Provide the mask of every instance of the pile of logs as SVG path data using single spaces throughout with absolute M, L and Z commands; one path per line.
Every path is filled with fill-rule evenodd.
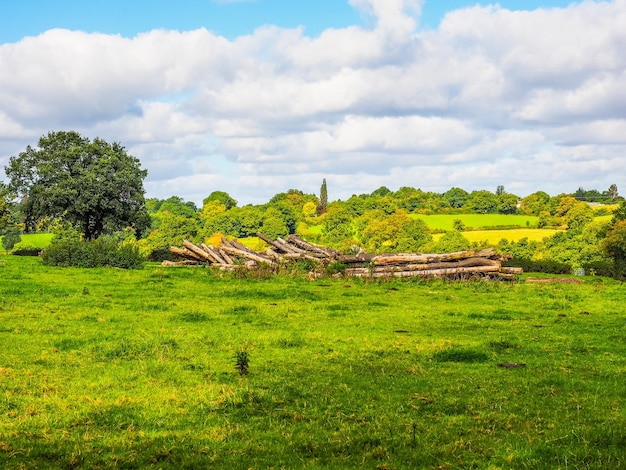
M 260 263 L 276 268 L 293 260 L 307 259 L 316 263 L 323 269 L 332 263 L 338 263 L 343 267 L 341 275 L 345 276 L 369 278 L 401 277 L 448 278 L 491 278 L 514 280 L 516 275 L 522 273 L 522 268 L 502 267 L 502 261 L 510 259 L 509 255 L 498 254 L 494 249 L 474 250 L 442 254 L 388 254 L 374 255 L 361 252 L 354 255 L 343 254 L 333 249 L 310 243 L 295 235 L 291 235 L 285 239 L 279 238 L 273 240 L 258 232 L 257 236 L 270 247 L 261 253 L 233 240 L 222 239 L 219 247 L 210 246 L 183 241 L 183 248 L 172 247 L 170 251 L 184 260 L 179 262 L 163 262 L 167 266 L 172 266 L 202 264 L 214 266 L 224 270 L 231 270 L 245 268 L 256 268 Z M 309 273 L 313 276 L 322 275 L 325 269 Z

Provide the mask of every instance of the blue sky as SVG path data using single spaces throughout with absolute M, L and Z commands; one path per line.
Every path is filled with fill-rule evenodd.
M 180 30 L 189 30 L 204 27 L 218 34 L 232 39 L 238 36 L 251 33 L 257 27 L 268 24 L 286 28 L 304 26 L 307 35 L 316 36 L 328 28 L 338 28 L 350 25 L 367 23 L 367 19 L 345 1 L 339 0 L 259 0 L 237 1 L 202 0 L 110 0 L 102 1 L 80 0 L 0 0 L 0 43 L 17 41 L 26 36 L 33 36 L 53 28 L 60 28 L 122 35 L 128 37 L 157 28 Z M 431 0 L 425 2 L 422 11 L 421 25 L 436 28 L 445 13 L 459 8 L 478 4 L 487 5 L 497 2 L 464 0 Z M 572 2 L 561 0 L 499 0 L 498 5 L 513 10 L 531 10 L 537 8 L 562 7 Z
M 0 0 L 0 167 L 49 131 L 74 130 L 87 137 L 120 142 L 147 168 L 146 196 L 164 198 L 174 195 L 199 203 L 214 190 L 226 191 L 242 204 L 264 202 L 291 188 L 314 194 L 326 178 L 331 199 L 347 199 L 353 194 L 370 193 L 383 185 L 395 191 L 404 185 L 440 193 L 457 186 L 469 191 L 504 187 L 521 198 L 540 189 L 554 195 L 582 188 L 605 190 L 613 183 L 626 192 L 626 0 L 587 0 L 580 2 L 545 0 L 501 0 L 496 7 L 487 1 L 455 0 L 100 0 Z

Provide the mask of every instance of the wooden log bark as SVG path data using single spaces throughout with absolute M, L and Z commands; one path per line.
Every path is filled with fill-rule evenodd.
M 191 251 L 187 249 L 183 249 L 176 247 L 170 247 L 170 252 L 176 255 L 181 257 L 194 259 L 198 261 L 205 261 L 204 258 L 203 258 Z
M 468 251 L 440 254 L 400 254 L 378 255 L 373 258 L 372 261 L 375 265 L 396 264 L 410 263 L 421 264 L 457 260 L 475 257 L 477 253 L 473 250 L 468 250 Z
M 259 254 L 255 254 L 251 253 L 228 246 L 223 246 L 220 248 L 229 254 L 238 256 L 258 262 L 268 264 L 272 266 L 276 266 L 276 262 Z
M 441 262 L 433 263 L 411 264 L 383 265 L 375 266 L 372 271 L 382 273 L 386 272 L 409 271 L 422 271 L 438 269 L 451 269 L 469 267 L 473 267 L 488 266 L 500 268 L 500 262 L 485 258 L 470 258 L 454 262 Z M 349 275 L 352 273 L 363 273 L 370 270 L 370 268 L 349 268 L 344 271 Z
M 213 263 L 217 263 L 218 264 L 223 262 L 223 260 L 213 252 L 213 248 L 203 243 L 198 246 L 201 248 L 208 254 L 213 258 Z
M 271 246 L 280 252 L 284 252 L 285 251 L 281 244 L 259 232 L 258 233 L 257 231 L 256 236 Z
M 181 261 L 175 262 L 167 260 L 162 261 L 161 266 L 166 267 L 171 267 L 192 266 L 198 266 L 198 261 L 194 260 L 186 259 Z
M 210 262 L 214 262 L 213 257 L 211 256 L 201 248 L 195 245 L 187 240 L 183 240 L 183 244 L 185 248 L 194 253 L 205 260 Z
M 289 244 L 294 245 L 314 255 L 318 254 L 323 257 L 332 257 L 336 255 L 336 251 L 330 248 L 326 247 L 322 247 L 306 241 L 297 236 L 292 233 L 286 240 Z
M 517 267 L 501 267 L 500 272 L 504 274 L 509 274 L 518 275 L 523 274 L 523 268 Z
M 467 274 L 482 273 L 499 273 L 499 266 L 477 266 L 475 267 L 445 268 L 446 269 L 432 269 L 408 271 L 404 271 L 401 267 L 396 271 L 377 271 L 376 268 L 367 272 L 356 272 L 352 275 L 356 277 L 385 278 L 383 277 L 443 277 Z M 368 269 L 366 268 L 354 268 L 357 269 Z

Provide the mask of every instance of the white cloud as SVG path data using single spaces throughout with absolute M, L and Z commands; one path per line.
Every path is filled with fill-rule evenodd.
M 622 183 L 618 177 L 625 174 L 626 96 L 626 0 L 587 1 L 566 7 L 513 12 L 497 6 L 464 8 L 447 14 L 437 31 L 419 29 L 421 0 L 350 0 L 350 4 L 372 19 L 370 27 L 356 26 L 327 30 L 313 39 L 302 30 L 267 26 L 231 41 L 202 29 L 184 32 L 153 30 L 130 38 L 55 29 L 0 48 L 0 165 L 50 130 L 75 129 L 87 136 L 121 141 L 149 171 L 147 186 L 150 196 L 166 197 L 174 193 L 197 202 L 214 190 L 226 190 L 242 203 L 267 201 L 275 193 L 296 187 L 309 192 L 318 191 L 322 177 L 327 179 L 332 197 L 344 198 L 385 185 L 393 189 L 404 185 L 442 192 L 454 185 L 468 189 L 493 189 L 500 183 L 522 195 L 541 189 L 553 193 Z

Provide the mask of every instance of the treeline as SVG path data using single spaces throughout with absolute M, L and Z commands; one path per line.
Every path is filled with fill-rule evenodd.
M 147 174 L 138 159 L 128 154 L 121 144 L 86 138 L 73 131 L 43 135 L 35 147 L 30 146 L 9 160 L 5 170 L 9 183 L 0 185 L 0 233 L 5 250 L 10 250 L 19 240 L 22 232 L 51 231 L 57 234 L 42 258 L 50 264 L 92 266 L 103 265 L 138 266 L 143 258 L 158 260 L 170 256 L 170 246 L 179 246 L 183 239 L 198 242 L 218 241 L 225 237 L 248 238 L 260 231 L 272 239 L 298 233 L 311 241 L 344 251 L 364 249 L 370 253 L 391 252 L 444 252 L 464 250 L 471 246 L 463 234 L 463 222 L 458 220 L 454 229 L 437 238 L 416 214 L 466 213 L 489 214 L 523 214 L 537 216 L 537 227 L 557 227 L 565 230 L 541 243 L 520 242 L 514 243 L 502 242 L 502 248 L 532 262 L 547 260 L 574 266 L 590 262 L 612 263 L 618 267 L 626 260 L 626 208 L 615 184 L 603 192 L 578 189 L 575 193 L 551 196 L 541 190 L 522 198 L 498 186 L 494 192 L 483 190 L 468 192 L 455 186 L 444 193 L 427 192 L 410 186 L 393 191 L 383 186 L 368 194 L 354 195 L 345 201 L 329 201 L 327 183 L 323 180 L 319 196 L 294 189 L 275 195 L 265 204 L 240 206 L 227 192 L 213 191 L 200 206 L 176 196 L 165 199 L 145 199 L 143 181 Z M 622 202 L 610 223 L 594 223 L 594 211 L 588 202 Z
M 153 224 L 141 242 L 143 249 L 153 260 L 169 256 L 169 246 L 180 244 L 183 238 L 199 243 L 210 237 L 233 236 L 239 238 L 253 237 L 257 232 L 262 232 L 272 238 L 285 237 L 291 234 L 301 235 L 312 241 L 343 250 L 359 247 L 372 253 L 389 252 L 442 252 L 467 249 L 471 244 L 461 235 L 464 228 L 460 223 L 453 232 L 446 233 L 435 242 L 432 231 L 415 214 L 469 213 L 488 214 L 492 213 L 533 215 L 537 217 L 537 228 L 564 228 L 570 230 L 581 229 L 594 220 L 594 210 L 590 205 L 575 198 L 573 194 L 550 195 L 540 191 L 522 198 L 507 192 L 500 185 L 494 193 L 486 190 L 468 192 L 460 188 L 452 188 L 444 193 L 426 192 L 416 188 L 404 187 L 394 192 L 383 186 L 368 194 L 354 195 L 345 201 L 320 202 L 322 198 L 293 189 L 276 195 L 265 204 L 239 206 L 229 194 L 219 191 L 211 193 L 203 202 L 202 208 L 175 196 L 165 200 L 147 199 L 147 207 Z M 599 209 L 595 214 L 609 213 L 607 209 Z

